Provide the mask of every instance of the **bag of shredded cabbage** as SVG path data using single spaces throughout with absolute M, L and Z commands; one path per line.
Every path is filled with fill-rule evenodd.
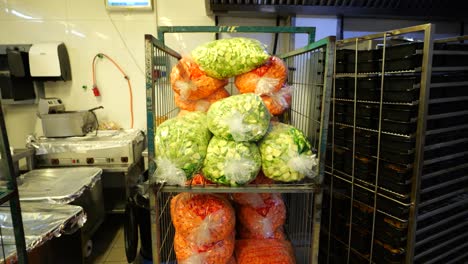
M 259 148 L 262 156 L 262 170 L 265 176 L 274 180 L 288 182 L 301 180 L 305 177 L 311 177 L 315 176 L 314 168 L 317 164 L 316 155 L 312 153 L 310 144 L 305 137 L 302 132 L 292 126 L 277 122 L 272 122 L 271 129 L 259 144 Z
M 249 72 L 236 76 L 235 80 L 235 84 L 238 89 L 241 93 L 254 93 L 258 95 L 268 94 L 279 91 L 286 81 L 287 73 L 286 65 L 280 58 L 272 56 L 267 61 L 265 64 Z
M 221 80 L 210 77 L 205 74 L 193 60 L 185 57 L 180 60 L 173 68 L 170 75 L 171 81 L 171 85 L 175 93 L 183 100 L 197 100 L 205 98 L 209 96 L 216 91 L 224 87 L 228 82 L 228 80 Z
M 263 44 L 257 40 L 249 38 L 230 38 L 228 39 L 222 39 L 213 41 L 197 47 L 192 52 L 192 56 L 206 74 L 217 79 L 223 79 L 233 77 L 240 74 L 248 72 L 263 64 L 269 57 Z
M 213 134 L 219 137 L 230 140 L 239 141 L 256 141 L 260 139 L 264 136 L 268 129 L 271 116 L 261 98 L 254 94 L 243 94 L 241 95 L 234 95 L 213 103 L 207 113 L 208 123 L 208 127 Z
M 185 185 L 185 181 L 190 178 L 201 169 L 211 135 L 206 125 L 206 115 L 201 112 L 191 112 L 182 116 L 167 120 L 157 127 L 155 134 L 155 146 L 156 162 L 157 168 L 155 172 L 155 177 L 158 182 L 164 182 L 171 185 Z
M 204 161 L 203 168 L 203 173 L 206 178 L 211 181 L 217 183 L 234 186 L 242 185 L 251 182 L 257 175 L 261 166 L 261 158 L 260 153 L 256 144 L 247 142 L 238 142 L 226 140 L 218 137 L 213 137 L 208 146 L 207 155 Z

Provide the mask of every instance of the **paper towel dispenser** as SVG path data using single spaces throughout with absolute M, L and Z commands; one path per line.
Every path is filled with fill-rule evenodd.
M 54 42 L 50 43 L 40 43 L 32 45 L 29 51 L 29 64 L 31 77 L 36 80 L 49 81 L 56 81 L 58 80 L 67 81 L 71 80 L 71 68 L 68 53 L 65 45 L 61 42 Z

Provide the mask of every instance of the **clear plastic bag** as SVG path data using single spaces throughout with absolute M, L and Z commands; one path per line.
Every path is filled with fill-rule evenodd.
M 196 100 L 183 100 L 182 97 L 177 94 L 174 94 L 174 98 L 176 106 L 183 110 L 190 111 L 199 111 L 204 112 L 208 111 L 208 110 L 213 103 L 222 99 L 230 96 L 229 92 L 226 89 L 222 88 L 213 92 L 212 94 L 205 98 Z
M 241 93 L 254 93 L 258 95 L 270 94 L 279 91 L 284 84 L 286 80 L 287 76 L 287 69 L 285 64 L 280 58 L 272 56 L 268 59 L 265 64 L 249 72 L 236 76 L 235 80 L 235 84 L 238 89 Z
M 210 141 L 207 151 L 207 155 L 204 161 L 202 172 L 207 179 L 213 182 L 227 185 L 236 186 L 246 184 L 255 179 L 261 167 L 261 158 L 260 153 L 256 144 L 248 142 L 237 142 L 223 139 L 215 136 Z
M 277 92 L 276 92 L 266 95 L 262 95 L 261 97 L 264 103 L 269 111 L 271 115 L 275 116 L 280 115 L 286 110 L 290 107 L 292 98 L 292 87 L 288 86 L 284 86 Z
M 283 226 L 282 226 L 275 230 L 272 234 L 270 233 L 266 238 L 265 233 L 266 232 L 260 232 L 260 233 L 252 231 L 241 225 L 239 225 L 237 229 L 238 229 L 238 237 L 241 239 L 271 239 L 286 240 L 286 235 L 285 235 Z
M 288 182 L 301 180 L 305 177 L 313 177 L 316 175 L 315 170 L 317 163 L 316 155 L 312 153 L 310 144 L 301 131 L 289 125 L 277 122 L 272 122 L 271 129 L 258 145 L 262 156 L 262 170 L 265 176 L 274 180 Z
M 296 263 L 292 247 L 290 242 L 284 240 L 268 239 L 244 239 L 236 241 L 235 252 L 237 263 L 244 264 L 292 264 Z
M 233 77 L 250 71 L 263 64 L 269 57 L 263 44 L 257 40 L 248 38 L 231 38 L 227 39 L 222 39 L 213 41 L 197 47 L 192 52 L 192 57 L 209 76 L 219 79 L 223 79 Z
M 209 244 L 202 245 L 198 245 L 193 243 L 181 234 L 176 231 L 174 239 L 174 248 L 176 255 L 177 260 L 179 264 L 228 264 L 233 263 L 232 261 L 234 251 L 235 243 L 235 236 L 233 232 L 223 239 Z
M 234 95 L 219 101 L 212 104 L 207 114 L 208 120 L 208 127 L 213 134 L 224 139 L 238 141 L 255 141 L 259 140 L 264 136 L 268 129 L 271 116 L 262 100 L 259 96 L 252 94 L 244 94 L 240 95 Z
M 176 94 L 180 97 L 181 100 L 187 100 L 194 101 L 205 98 L 227 85 L 228 81 L 227 79 L 221 80 L 207 76 L 200 68 L 196 62 L 189 58 L 183 57 L 173 68 L 170 75 L 172 88 Z
M 192 244 L 197 246 L 201 246 L 225 239 L 234 231 L 235 225 L 235 215 L 234 210 L 228 200 L 220 196 L 211 194 L 202 194 L 180 193 L 171 200 L 171 216 L 174 227 L 177 232 Z
M 238 220 L 242 227 L 255 237 L 268 238 L 275 238 L 277 232 L 284 225 L 286 218 L 286 208 L 280 194 L 261 194 L 260 196 L 263 201 L 263 205 L 260 204 L 255 196 L 243 196 L 245 197 L 255 198 L 247 203 L 257 206 L 243 205 L 237 207 L 237 214 Z
M 172 185 L 177 185 L 184 186 L 187 179 L 191 179 L 194 173 L 196 173 L 201 169 L 211 135 L 206 126 L 206 114 L 199 112 L 192 112 L 180 117 L 167 120 L 157 127 L 155 135 L 155 140 L 156 160 L 157 168 L 155 172 L 156 181 L 166 183 Z

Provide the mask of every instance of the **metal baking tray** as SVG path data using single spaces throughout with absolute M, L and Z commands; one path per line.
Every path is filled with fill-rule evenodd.
M 18 187 L 20 201 L 35 201 L 52 202 L 64 204 L 73 202 L 77 198 L 87 189 L 90 189 L 101 179 L 102 169 L 94 167 L 81 167 L 77 168 L 56 168 L 32 170 L 20 176 Z

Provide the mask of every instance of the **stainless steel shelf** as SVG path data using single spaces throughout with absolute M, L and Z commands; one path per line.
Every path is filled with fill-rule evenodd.
M 461 251 L 466 248 L 468 248 L 468 244 L 466 243 L 464 243 L 459 246 L 455 247 L 454 248 L 443 253 L 434 258 L 431 259 L 426 262 L 426 264 L 440 263 L 441 260 L 447 257 L 451 256 L 457 252 Z M 445 262 L 445 264 L 449 263 L 450 262 Z
M 443 200 L 447 200 L 448 199 L 462 194 L 467 192 L 468 190 L 466 187 L 465 189 L 462 185 L 461 189 L 455 191 L 451 191 L 451 192 L 444 195 L 438 196 L 437 196 L 434 198 L 420 202 L 418 206 L 419 208 L 423 208 L 430 205 L 434 204 Z
M 436 83 L 432 83 L 430 84 L 430 88 L 436 88 L 451 87 L 466 86 L 468 85 L 468 81 L 463 81 L 461 82 L 450 82 Z
M 468 167 L 468 163 L 466 164 L 462 164 L 455 167 L 449 168 L 444 168 L 437 171 L 432 172 L 427 174 L 422 175 L 421 179 L 424 180 L 428 180 L 433 178 L 444 174 L 449 173 L 456 171 L 460 169 L 463 169 Z
M 433 53 L 433 55 L 468 55 L 468 51 L 464 51 L 450 50 L 434 50 Z
M 429 135 L 434 135 L 449 132 L 455 131 L 463 129 L 467 129 L 468 127 L 468 125 L 456 125 L 458 126 L 453 126 L 445 128 L 429 130 L 426 131 L 426 136 Z
M 463 176 L 465 177 L 460 177 L 452 180 L 437 184 L 430 187 L 425 188 L 421 188 L 421 194 L 426 194 L 426 193 L 441 189 L 448 186 L 456 184 L 466 182 L 464 181 L 468 181 L 468 176 Z M 462 185 L 459 187 L 465 188 L 463 187 L 468 186 L 468 184 L 466 185 Z
M 418 105 L 419 103 L 419 101 L 415 101 L 413 102 L 383 102 L 384 105 L 396 105 L 407 106 L 411 106 Z M 360 100 L 356 100 L 356 102 L 361 103 L 375 104 L 379 104 L 380 106 L 380 102 L 376 101 Z M 354 99 L 336 98 L 332 98 L 333 100 L 338 101 L 350 102 L 354 102 Z
M 468 111 L 459 111 L 457 112 L 446 113 L 442 114 L 430 115 L 427 117 L 427 120 L 431 120 L 447 118 L 461 116 L 468 115 Z
M 445 72 L 462 71 L 468 71 L 468 66 L 463 66 L 459 67 L 433 67 L 432 70 L 434 72 Z
M 335 74 L 335 78 L 358 77 L 356 78 L 359 78 L 378 77 L 382 76 L 382 72 L 368 72 L 366 73 L 337 73 Z M 396 71 L 394 71 L 384 72 L 384 76 L 412 76 L 417 73 L 418 75 L 421 71 L 420 67 L 414 70 Z
M 444 213 L 458 207 L 463 205 L 468 204 L 468 200 L 461 200 L 459 201 L 446 206 L 441 207 L 436 209 L 417 216 L 417 220 L 419 221 L 423 221 L 429 218 L 439 214 Z
M 426 238 L 422 240 L 417 241 L 415 246 L 418 247 L 430 242 L 434 241 L 436 239 L 462 228 L 468 226 L 468 222 L 462 222 L 458 224 L 449 228 L 437 233 L 434 233 Z
M 178 193 L 182 192 L 201 193 L 311 193 L 318 192 L 320 189 L 319 185 L 315 183 L 279 183 L 277 184 L 267 184 L 249 185 L 237 187 L 224 186 L 220 185 L 213 184 L 186 186 L 179 186 L 161 185 L 157 184 L 153 185 L 153 190 L 156 192 L 171 192 Z
M 450 245 L 450 244 L 463 238 L 467 238 L 468 237 L 468 233 L 463 233 L 443 242 L 432 247 L 428 248 L 424 251 L 415 255 L 414 259 L 416 261 L 421 258 L 426 256 L 431 253 L 446 246 Z M 452 250 L 455 252 L 459 250 L 459 249 L 464 247 L 468 244 L 461 244 L 461 246 L 457 247 L 456 247 L 450 251 L 448 251 L 446 253 L 439 255 L 434 259 L 431 259 L 430 263 L 434 263 L 443 258 L 451 254 L 452 254 Z M 451 253 L 447 255 L 445 255 L 449 252 Z M 430 262 L 425 262 L 428 263 Z
M 468 96 L 462 96 L 458 97 L 454 97 L 442 98 L 431 99 L 429 100 L 429 104 L 433 104 L 446 103 L 455 102 L 466 101 L 468 100 Z
M 461 157 L 465 157 L 465 155 L 468 155 L 468 151 L 463 151 L 465 152 L 451 154 L 449 155 L 439 157 L 429 160 L 425 160 L 424 162 L 424 166 L 430 165 L 436 163 L 443 161 L 451 160 L 452 159 Z
M 463 139 L 459 139 L 445 142 L 433 144 L 431 145 L 426 145 L 424 149 L 424 151 L 434 150 L 435 149 L 451 146 L 456 145 L 462 143 L 468 142 L 468 138 L 461 138 Z
M 418 236 L 439 227 L 444 225 L 451 221 L 457 220 L 458 222 L 460 218 L 464 218 L 468 217 L 468 211 L 461 211 L 449 217 L 445 218 L 442 220 L 436 222 L 423 228 L 418 229 L 416 232 L 416 236 Z
M 396 136 L 407 138 L 411 138 L 412 136 L 413 135 L 408 135 L 395 133 L 383 131 L 380 132 L 383 134 L 384 134 Z M 370 129 L 357 126 L 356 127 L 356 128 L 361 130 L 368 131 L 376 133 L 379 133 L 379 131 L 374 129 Z M 341 123 L 336 122 L 334 123 L 342 126 L 354 128 L 354 126 L 352 125 Z

